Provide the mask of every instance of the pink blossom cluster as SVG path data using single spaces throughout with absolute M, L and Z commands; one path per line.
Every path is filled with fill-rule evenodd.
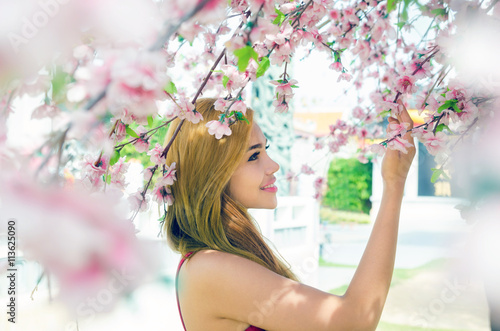
M 276 81 L 271 81 L 272 84 L 276 85 L 275 101 L 274 99 L 273 104 L 275 108 L 275 112 L 282 113 L 288 112 L 289 108 L 289 105 L 294 95 L 292 88 L 296 87 L 297 82 L 298 81 L 294 79 L 288 80 L 284 80 Z
M 315 180 L 313 185 L 315 190 L 314 198 L 317 200 L 321 200 L 324 194 L 324 193 L 326 186 L 326 179 L 323 177 L 317 177 Z
M 133 289 L 144 280 L 144 277 L 155 271 L 156 265 L 148 247 L 136 238 L 134 225 L 119 214 L 116 205 L 116 200 L 110 195 L 98 194 L 91 196 L 80 190 L 41 187 L 25 179 L 19 173 L 13 178 L 1 178 L 3 190 L 0 191 L 0 196 L 5 204 L 2 213 L 16 219 L 17 226 L 23 230 L 19 232 L 16 244 L 23 252 L 25 258 L 39 262 L 45 268 L 45 273 L 56 279 L 60 288 L 57 297 L 74 309 L 88 298 L 96 296 L 113 279 L 122 275 L 126 279 L 109 304 L 110 309 L 120 297 Z
M 125 175 L 130 165 L 129 163 L 125 163 L 125 157 L 119 158 L 117 162 L 110 166 L 109 163 L 109 156 L 103 155 L 97 157 L 90 155 L 85 155 L 84 159 L 81 163 L 81 174 L 79 183 L 84 187 L 92 191 L 97 191 L 101 189 L 108 183 L 111 188 L 122 190 L 128 185 L 125 181 Z
M 169 166 L 165 166 L 162 170 L 162 174 L 158 179 L 157 177 L 156 183 L 152 191 L 153 200 L 161 204 L 165 203 L 168 206 L 173 204 L 173 198 L 170 187 L 173 185 L 176 178 L 176 163 L 174 162 Z
M 221 122 L 221 120 L 215 120 L 209 121 L 206 125 L 207 128 L 210 135 L 214 135 L 216 139 L 220 139 L 224 136 L 229 136 L 233 133 L 232 132 L 229 126 L 229 121 L 227 118 L 223 118 Z

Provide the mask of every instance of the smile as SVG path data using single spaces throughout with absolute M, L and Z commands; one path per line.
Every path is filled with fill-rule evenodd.
M 275 183 L 271 184 L 270 184 L 263 187 L 260 189 L 267 192 L 276 193 L 278 189 L 274 184 Z

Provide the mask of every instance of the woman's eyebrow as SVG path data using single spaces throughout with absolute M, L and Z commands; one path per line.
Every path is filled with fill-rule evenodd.
M 256 149 L 263 148 L 263 144 L 259 143 L 254 145 L 253 145 L 249 147 L 248 151 L 250 151 L 254 149 Z M 266 141 L 265 145 L 267 145 L 267 138 Z

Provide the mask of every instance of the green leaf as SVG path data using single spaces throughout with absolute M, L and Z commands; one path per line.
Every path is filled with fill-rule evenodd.
M 174 94 L 177 93 L 177 89 L 175 84 L 171 81 L 166 85 L 164 90 L 168 93 L 170 94 Z
M 433 168 L 430 169 L 434 172 L 433 173 L 431 177 L 431 182 L 434 183 L 438 180 L 437 179 L 445 172 L 441 169 Z
M 396 5 L 399 1 L 400 0 L 388 0 L 387 3 L 387 13 L 389 13 L 393 10 L 395 9 Z
M 139 137 L 135 131 L 133 130 L 127 125 L 126 128 L 126 133 L 135 138 L 139 138 Z
M 266 56 L 267 57 L 263 57 L 259 64 L 259 65 L 256 72 L 256 76 L 257 78 L 263 76 L 270 66 L 270 61 L 268 57 Z
M 438 108 L 438 113 L 440 113 L 444 110 L 454 106 L 457 102 L 457 100 L 453 99 L 449 100 L 448 100 L 442 105 Z
M 443 15 L 443 16 L 447 14 L 447 13 L 446 9 L 442 8 L 439 8 L 432 10 L 431 13 L 437 16 Z
M 341 62 L 341 53 L 343 52 L 339 52 L 338 51 L 334 52 L 334 58 L 335 62 Z
M 153 119 L 152 115 L 151 115 L 147 116 L 148 127 L 149 126 L 151 128 L 153 128 Z
M 229 81 L 229 77 L 225 75 L 224 75 L 222 79 L 222 82 L 225 89 L 227 85 L 227 84 Z
M 250 58 L 252 58 L 256 61 L 258 61 L 258 53 L 249 45 L 246 46 L 241 48 L 234 51 L 234 55 L 238 58 L 238 68 L 240 72 L 245 72 L 246 69 L 250 60 Z
M 456 104 L 455 102 L 452 106 L 454 110 L 458 113 L 461 113 L 462 111 L 463 110 L 459 109 L 457 105 Z
M 443 123 L 439 124 L 436 128 L 436 132 L 440 132 L 444 130 L 445 129 L 446 129 L 451 133 L 453 133 L 449 127 Z
M 292 85 L 289 87 L 294 88 L 298 88 L 300 87 L 296 85 Z
M 51 82 L 52 86 L 52 98 L 55 99 L 62 93 L 63 93 L 65 87 L 68 82 L 69 75 L 63 71 L 59 68 L 58 68 L 54 74 Z
M 397 23 L 396 22 L 396 27 L 397 25 L 400 31 L 406 24 L 406 21 L 401 22 Z
M 246 122 L 248 125 L 249 123 L 248 119 L 240 112 L 238 111 L 236 112 L 235 113 L 236 117 L 238 120 L 242 120 Z
M 272 22 L 273 24 L 281 26 L 286 17 L 284 13 L 279 10 L 280 9 L 275 8 L 275 13 L 276 11 L 277 16 L 273 22 Z
M 110 159 L 110 165 L 113 165 L 117 163 L 120 157 L 120 150 L 117 150 L 115 149 L 113 154 Z
M 378 117 L 384 117 L 390 114 L 392 112 L 389 110 L 385 110 L 387 111 L 383 111 L 376 116 Z

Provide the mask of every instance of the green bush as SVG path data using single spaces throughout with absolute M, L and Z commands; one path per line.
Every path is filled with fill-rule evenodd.
M 371 206 L 370 198 L 372 191 L 372 163 L 362 164 L 355 158 L 349 159 L 336 159 L 331 162 L 328 174 L 328 187 L 322 203 L 323 205 L 334 209 L 352 211 L 357 211 L 365 213 L 369 213 Z

